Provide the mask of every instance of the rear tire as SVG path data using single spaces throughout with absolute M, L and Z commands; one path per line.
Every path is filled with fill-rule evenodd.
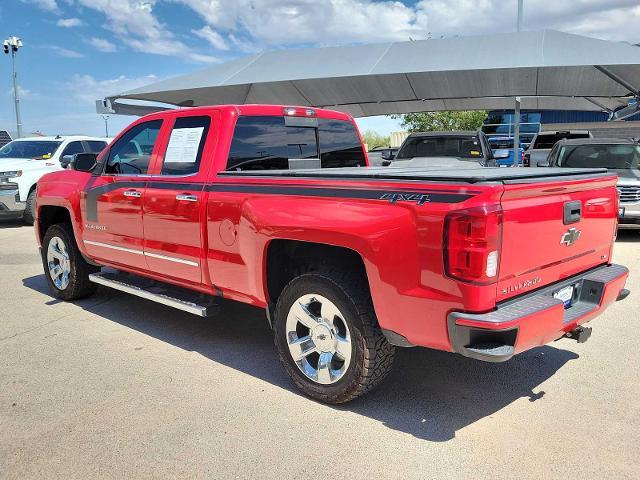
M 372 390 L 387 376 L 392 367 L 395 349 L 386 339 L 378 326 L 367 283 L 357 276 L 338 268 L 324 267 L 319 271 L 303 274 L 293 279 L 285 287 L 277 301 L 274 318 L 275 343 L 282 365 L 294 384 L 310 397 L 325 403 L 338 404 L 350 401 Z
M 42 258 L 45 274 L 51 291 L 54 297 L 67 301 L 83 298 L 92 294 L 97 290 L 97 285 L 89 280 L 89 274 L 97 272 L 99 268 L 89 264 L 83 257 L 77 246 L 71 225 L 67 223 L 54 224 L 47 229 L 43 240 L 42 253 Z
M 35 220 L 35 211 L 36 191 L 35 187 L 29 194 L 27 198 L 26 203 L 25 209 L 23 213 L 23 221 L 29 225 L 33 225 Z

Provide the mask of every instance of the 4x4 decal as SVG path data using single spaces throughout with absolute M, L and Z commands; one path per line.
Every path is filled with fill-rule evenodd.
M 431 201 L 430 194 L 416 193 L 386 193 L 379 197 L 382 200 L 387 200 L 391 203 L 395 203 L 399 201 L 415 202 L 418 205 L 423 205 L 423 204 Z

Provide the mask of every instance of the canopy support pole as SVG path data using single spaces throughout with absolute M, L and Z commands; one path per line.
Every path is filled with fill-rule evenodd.
M 589 97 L 584 97 L 584 99 L 591 103 L 600 108 L 605 112 L 607 112 L 609 115 L 614 111 L 601 103 Z
M 518 167 L 520 164 L 519 154 L 520 144 L 519 138 L 520 128 L 520 115 L 521 97 L 515 97 L 514 120 L 514 130 L 513 153 L 514 165 L 512 166 Z
M 627 89 L 628 89 L 630 93 L 637 97 L 640 96 L 640 91 L 636 87 L 632 85 L 624 79 L 619 76 L 603 66 L 595 65 L 594 68 L 595 68 L 615 82 Z

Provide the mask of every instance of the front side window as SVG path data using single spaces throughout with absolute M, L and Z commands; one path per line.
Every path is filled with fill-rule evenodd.
M 151 156 L 162 124 L 162 120 L 155 120 L 139 124 L 133 127 L 114 143 L 110 149 L 104 172 L 106 174 L 132 174 L 134 175 L 147 173 Z
M 183 117 L 177 118 L 174 124 L 167 147 L 164 158 L 161 174 L 166 175 L 187 175 L 199 172 L 203 149 L 210 125 L 210 117 L 206 116 L 198 116 L 196 117 Z
M 47 159 L 52 157 L 62 142 L 60 141 L 54 141 L 36 140 L 32 141 L 26 140 L 17 140 L 8 143 L 0 149 L 0 159 L 5 158 L 16 158 L 39 159 Z
M 88 152 L 91 153 L 99 153 L 106 148 L 108 142 L 104 141 L 100 141 L 88 140 L 90 141 L 86 141 L 86 142 L 88 146 Z
M 84 153 L 84 149 L 81 141 L 73 141 L 75 142 L 70 142 L 64 149 L 62 153 L 62 156 L 73 155 L 80 153 Z
M 296 160 L 307 159 L 318 159 L 318 154 L 316 132 L 316 128 L 303 126 L 287 126 L 284 117 L 274 116 L 240 116 L 237 121 L 227 164 L 227 170 L 260 170 L 283 169 L 295 168 Z

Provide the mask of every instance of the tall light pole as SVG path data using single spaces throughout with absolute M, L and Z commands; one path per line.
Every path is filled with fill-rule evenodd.
M 102 115 L 105 125 L 105 137 L 109 138 L 108 123 L 109 115 Z
M 22 135 L 22 125 L 19 106 L 19 95 L 17 79 L 17 75 L 15 67 L 15 59 L 18 49 L 23 46 L 22 40 L 16 36 L 11 36 L 3 42 L 4 53 L 7 54 L 11 53 L 12 61 L 12 67 L 13 85 L 15 109 L 17 136 L 19 139 Z
M 522 29 L 523 13 L 523 1 L 525 0 L 518 0 L 517 21 L 517 30 L 519 33 Z

